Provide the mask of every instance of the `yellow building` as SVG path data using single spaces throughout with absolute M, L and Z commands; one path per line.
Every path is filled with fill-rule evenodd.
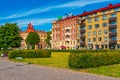
M 42 49 L 46 48 L 47 45 L 45 41 L 47 37 L 47 33 L 44 31 L 37 31 L 34 29 L 32 24 L 30 24 L 32 23 L 28 24 L 27 30 L 23 32 L 24 31 L 20 32 L 20 36 L 22 37 L 21 45 L 21 49 L 27 49 L 27 45 L 25 41 L 25 40 L 27 36 L 30 32 L 37 32 L 40 38 L 40 42 L 37 44 L 35 46 L 36 49 Z
M 84 13 L 79 15 L 79 26 L 78 31 L 79 31 L 78 35 L 79 37 L 78 41 L 80 41 L 80 43 L 79 48 L 96 49 L 116 49 L 120 48 L 120 4 L 116 4 L 116 5 L 109 4 L 107 7 L 98 9 L 93 11 L 88 12 L 84 12 Z

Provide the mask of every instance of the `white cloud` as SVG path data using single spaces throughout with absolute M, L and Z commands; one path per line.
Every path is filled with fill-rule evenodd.
M 3 19 L 17 18 L 22 17 L 23 17 L 35 14 L 49 11 L 49 10 L 59 8 L 65 8 L 78 7 L 82 7 L 89 4 L 99 3 L 99 2 L 112 1 L 110 0 L 79 0 L 75 1 L 63 4 L 50 6 L 45 7 L 41 7 L 30 10 L 23 12 L 19 13 L 21 12 L 18 12 L 9 16 Z
M 72 2 L 60 5 L 56 6 L 56 8 L 60 8 L 73 7 L 82 7 L 86 5 L 91 4 L 102 2 L 108 1 L 110 0 L 78 0 L 73 2 Z
M 27 25 L 31 22 L 32 22 L 34 26 L 39 25 L 47 24 L 48 23 L 52 23 L 50 22 L 56 19 L 57 18 L 47 18 L 43 19 L 28 19 L 18 20 L 10 22 L 11 23 L 15 23 L 15 22 L 19 25 L 17 26 L 23 27 L 27 27 Z

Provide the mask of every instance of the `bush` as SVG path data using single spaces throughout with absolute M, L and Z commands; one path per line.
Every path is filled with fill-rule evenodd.
M 101 66 L 106 65 L 119 64 L 120 62 L 120 51 L 119 50 L 115 51 L 106 50 L 98 51 L 92 50 L 94 51 L 84 51 L 84 53 L 77 51 L 79 52 L 71 52 L 71 55 L 70 53 L 68 64 L 70 68 L 78 69 L 85 68 L 89 68 Z
M 51 55 L 51 51 L 47 50 L 12 50 L 14 51 L 10 51 L 8 57 L 11 58 L 21 57 L 24 58 L 41 58 L 50 57 Z
M 51 52 L 70 52 L 72 50 L 51 50 Z

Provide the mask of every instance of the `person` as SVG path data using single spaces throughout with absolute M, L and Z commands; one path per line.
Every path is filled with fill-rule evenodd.
M 3 57 L 3 54 L 1 54 L 1 57 Z
M 5 51 L 3 54 L 3 57 L 7 57 L 7 55 Z

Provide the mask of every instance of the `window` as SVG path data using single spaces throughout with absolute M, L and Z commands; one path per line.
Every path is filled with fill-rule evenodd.
M 112 36 L 111 39 L 112 40 L 116 40 L 116 36 Z
M 104 37 L 104 41 L 107 41 L 108 39 L 108 37 Z
M 113 29 L 109 32 L 116 33 L 116 29 Z
M 114 10 L 115 12 L 120 11 L 120 8 L 114 8 Z
M 80 30 L 80 27 L 78 27 L 78 30 Z
M 95 20 L 95 22 L 99 21 L 99 17 L 96 17 Z
M 94 30 L 93 35 L 96 35 L 96 31 L 95 32 Z
M 71 31 L 68 29 L 66 29 L 66 33 L 69 33 Z
M 116 21 L 112 21 L 111 23 L 110 21 L 110 25 L 116 25 L 118 23 Z
M 93 38 L 94 43 L 96 40 L 96 38 Z
M 100 36 L 98 39 L 98 41 L 101 41 L 102 40 Z
M 66 35 L 66 38 L 70 38 L 70 36 L 68 35 Z
M 99 14 L 96 13 L 93 15 L 97 16 Z
M 88 32 L 88 36 L 90 36 L 90 32 Z
M 91 42 L 90 39 L 91 38 L 88 38 L 88 42 Z
M 78 33 L 78 36 L 80 36 L 80 33 Z
M 101 34 L 103 32 L 100 30 L 99 29 L 98 34 Z
M 107 27 L 107 23 L 106 22 L 102 24 L 103 27 Z
M 95 28 L 99 28 L 99 24 L 95 24 Z
M 102 11 L 102 14 L 105 14 L 106 12 L 107 11 Z
M 107 34 L 109 32 L 106 30 L 104 30 L 104 34 Z
M 84 31 L 85 27 L 86 26 L 81 26 L 81 30 L 82 28 Z
M 112 17 L 116 17 L 116 16 L 115 12 L 114 14 L 109 15 Z
M 107 16 L 105 14 L 102 18 L 102 20 L 107 20 Z
M 88 29 L 92 29 L 92 25 L 90 25 L 89 24 Z
M 90 17 L 88 20 L 88 23 L 92 22 L 92 19 Z
M 87 15 L 86 18 L 89 18 L 90 16 L 91 15 Z

